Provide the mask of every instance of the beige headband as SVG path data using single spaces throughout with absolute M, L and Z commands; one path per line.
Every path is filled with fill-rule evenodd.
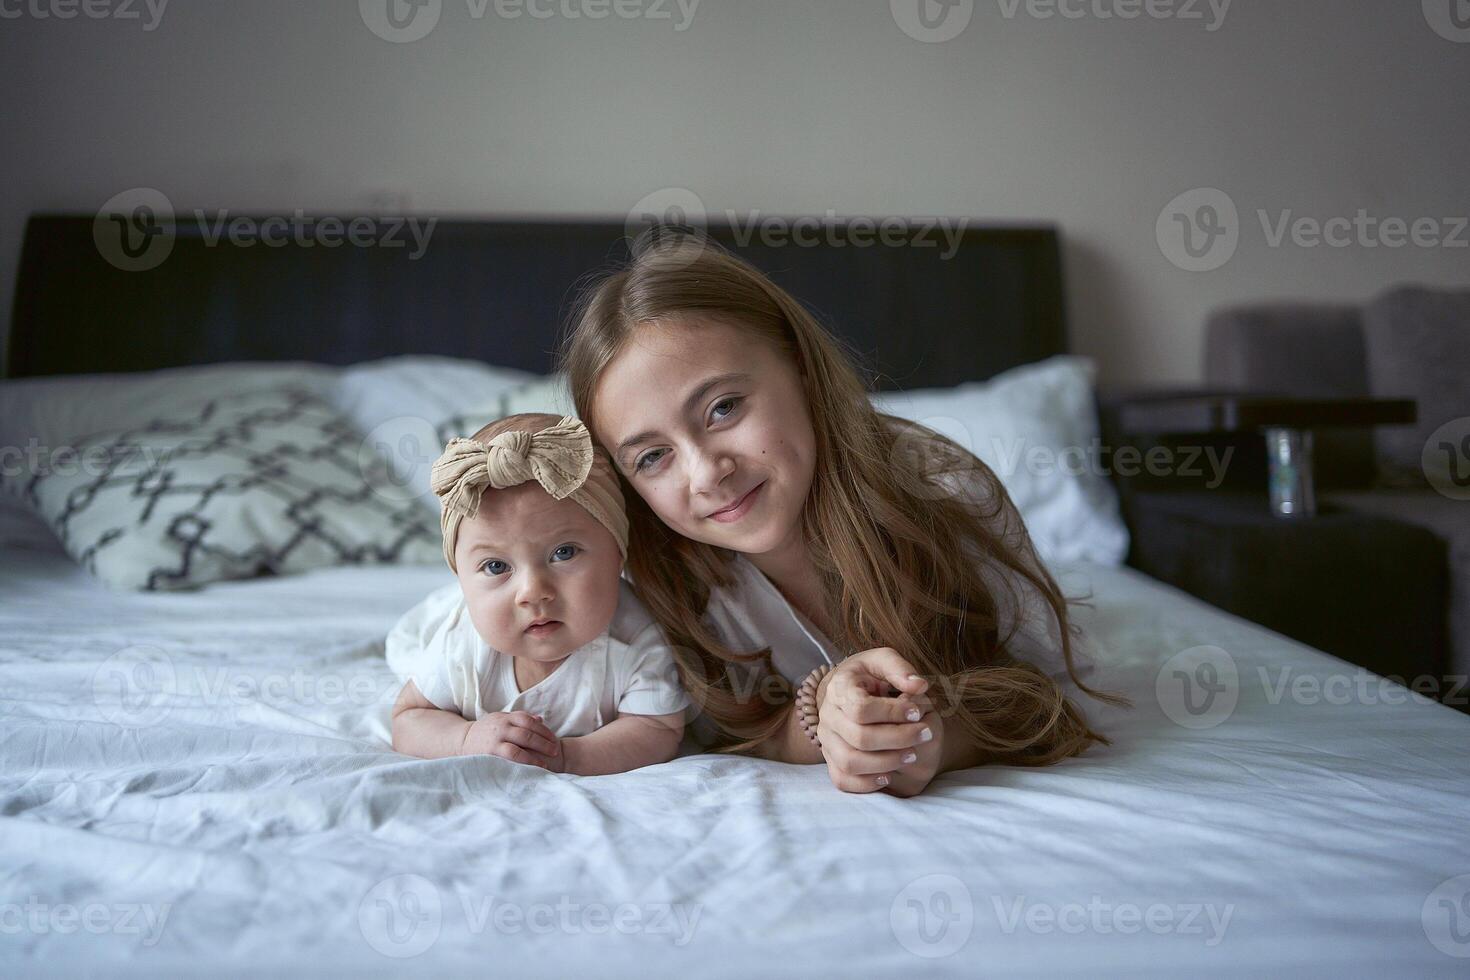
M 617 478 L 608 465 L 593 466 L 596 455 L 590 435 L 582 421 L 565 415 L 558 423 L 534 432 L 510 431 L 497 434 L 488 444 L 465 438 L 452 439 L 430 471 L 431 488 L 442 500 L 441 523 L 444 553 L 450 568 L 455 571 L 454 550 L 461 521 L 476 512 L 485 488 L 506 489 L 534 479 L 556 500 L 568 498 L 581 506 L 612 534 L 624 559 L 627 555 L 628 523 Z

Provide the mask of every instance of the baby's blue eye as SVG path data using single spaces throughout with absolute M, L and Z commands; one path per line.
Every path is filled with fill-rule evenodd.
M 721 420 L 730 416 L 741 399 L 734 397 L 723 399 L 719 402 L 715 403 L 714 409 L 716 410 L 723 405 L 727 405 L 731 407 L 723 414 L 717 414 L 715 419 Z
M 505 573 L 508 569 L 508 565 L 503 561 L 496 559 L 491 559 L 482 564 L 481 570 L 493 576 L 497 576 Z
M 570 560 L 578 551 L 577 546 L 568 544 L 557 547 L 553 553 L 553 559 L 561 561 Z

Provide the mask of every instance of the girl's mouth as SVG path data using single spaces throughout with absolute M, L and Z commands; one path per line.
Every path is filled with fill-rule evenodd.
M 744 517 L 752 508 L 765 484 L 764 481 L 749 491 L 733 505 L 709 515 L 709 519 L 722 523 L 733 523 Z
M 563 625 L 560 621 L 548 620 L 531 625 L 526 628 L 524 632 L 533 636 L 544 636 L 553 633 Z

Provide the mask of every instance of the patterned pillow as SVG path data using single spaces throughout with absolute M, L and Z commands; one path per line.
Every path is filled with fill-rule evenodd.
M 93 434 L 54 454 L 46 468 L 30 477 L 24 492 L 72 556 L 110 586 L 122 589 L 171 590 L 266 574 L 289 574 L 329 565 L 405 562 L 426 564 L 441 561 L 437 522 L 420 504 L 374 485 L 385 465 L 344 417 L 308 390 L 292 385 L 225 395 L 200 403 L 196 410 L 126 430 Z

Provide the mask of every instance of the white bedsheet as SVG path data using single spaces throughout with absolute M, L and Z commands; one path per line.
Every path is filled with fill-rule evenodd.
M 218 585 L 198 594 L 120 595 L 104 591 L 63 557 L 11 550 L 0 554 L 0 962 L 4 974 L 233 975 L 289 963 L 322 975 L 413 975 L 454 967 L 492 976 L 684 976 L 1117 975 L 1463 976 L 1470 965 L 1469 879 L 1470 811 L 1470 719 L 1438 705 L 1344 703 L 1339 688 L 1311 703 L 1310 684 L 1353 672 L 1338 661 L 1213 610 L 1127 570 L 1071 567 L 1066 583 L 1094 585 L 1096 611 L 1081 613 L 1110 665 L 1103 680 L 1137 700 L 1133 711 L 1089 710 L 1116 743 L 1047 770 L 992 767 L 944 775 L 918 799 L 838 794 L 822 769 L 700 754 L 629 774 L 589 779 L 555 775 L 492 758 L 418 761 L 391 752 L 384 722 L 395 687 L 381 659 L 381 638 L 394 618 L 445 577 L 439 568 L 331 569 L 298 577 Z M 1187 729 L 1168 719 L 1154 693 L 1161 663 L 1201 643 L 1228 650 L 1243 680 L 1234 714 L 1213 728 Z

